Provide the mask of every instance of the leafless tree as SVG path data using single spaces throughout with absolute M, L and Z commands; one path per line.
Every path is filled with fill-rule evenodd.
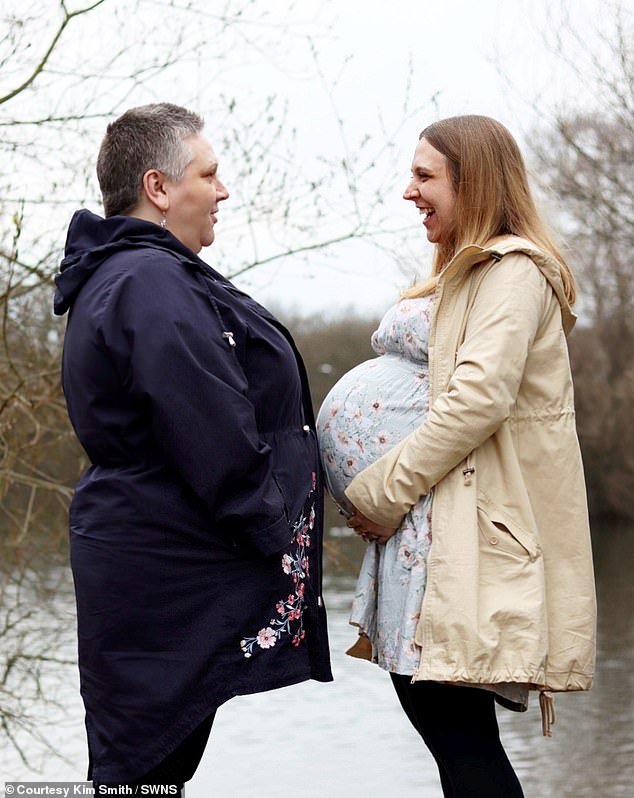
M 577 393 L 579 428 L 594 513 L 634 517 L 630 499 L 634 488 L 634 266 L 632 255 L 634 247 L 634 13 L 624 4 L 612 5 L 594 53 L 586 48 L 587 61 L 580 67 L 570 55 L 569 64 L 585 89 L 582 111 L 567 104 L 550 116 L 546 115 L 544 126 L 533 139 L 537 171 L 558 198 L 559 220 L 570 248 L 570 257 L 580 281 L 582 320 L 571 341 Z M 568 54 L 560 40 L 556 41 L 558 55 L 565 60 Z M 584 38 L 578 33 L 577 44 Z

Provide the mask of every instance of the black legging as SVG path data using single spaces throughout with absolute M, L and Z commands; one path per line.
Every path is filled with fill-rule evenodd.
M 170 798 L 181 798 L 183 785 L 192 778 L 204 752 L 215 715 L 215 711 L 203 721 L 181 744 L 156 766 L 146 773 L 143 777 L 132 782 L 128 782 L 125 786 L 134 787 L 145 785 L 167 785 L 179 788 L 175 791 L 170 793 Z M 103 794 L 115 794 L 106 789 L 124 785 L 100 784 L 93 782 L 96 797 L 101 794 L 100 787 L 105 787 Z
M 409 719 L 422 738 L 436 761 L 445 798 L 523 798 L 523 791 L 501 743 L 495 710 L 493 693 L 483 689 L 450 685 L 427 681 L 411 683 L 411 676 L 390 674 L 400 702 Z

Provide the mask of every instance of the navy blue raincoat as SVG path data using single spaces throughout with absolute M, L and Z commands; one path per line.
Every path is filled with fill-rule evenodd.
M 325 613 L 321 596 L 322 496 L 316 440 L 305 370 L 290 335 L 272 315 L 207 265 L 168 232 L 149 222 L 121 216 L 104 219 L 84 210 L 74 214 L 54 298 L 57 315 L 70 310 L 64 345 L 62 381 L 70 418 L 91 465 L 78 484 L 70 509 L 71 560 L 77 599 L 81 691 L 85 705 L 92 778 L 105 784 L 137 779 L 156 765 L 217 707 L 231 697 L 281 687 L 308 679 L 331 680 Z

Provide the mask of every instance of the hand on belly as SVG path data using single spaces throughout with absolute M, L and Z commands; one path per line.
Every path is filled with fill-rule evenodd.
M 374 522 L 368 518 L 356 508 L 352 505 L 352 513 L 347 520 L 346 525 L 351 528 L 363 539 L 367 542 L 376 542 L 383 545 L 395 534 L 398 528 L 385 527 Z

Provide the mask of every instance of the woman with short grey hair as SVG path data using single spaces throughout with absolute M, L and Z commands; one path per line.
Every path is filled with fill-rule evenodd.
M 174 795 L 192 776 L 200 760 L 218 707 L 233 696 L 265 691 L 310 679 L 331 681 L 324 605 L 321 597 L 322 489 L 313 416 L 304 366 L 288 331 L 269 313 L 199 258 L 200 249 L 213 243 L 220 205 L 230 196 L 219 176 L 217 155 L 202 133 L 203 119 L 182 107 L 162 103 L 131 109 L 109 126 L 96 165 L 106 218 L 81 209 L 71 221 L 55 297 L 55 313 L 69 313 L 61 376 L 71 421 L 91 464 L 79 482 L 70 509 L 70 547 L 78 610 L 79 664 L 90 758 L 89 775 L 96 785 L 174 785 Z

